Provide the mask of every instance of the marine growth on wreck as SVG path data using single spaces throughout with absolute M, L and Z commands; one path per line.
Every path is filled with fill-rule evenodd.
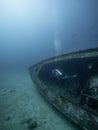
M 97 130 L 98 126 L 98 49 L 94 49 L 96 50 L 89 50 L 73 53 L 67 55 L 63 55 L 58 57 L 52 58 L 48 60 L 42 62 L 30 68 L 30 73 L 33 80 L 36 83 L 41 94 L 52 104 L 60 111 L 69 118 L 84 129 L 87 130 Z

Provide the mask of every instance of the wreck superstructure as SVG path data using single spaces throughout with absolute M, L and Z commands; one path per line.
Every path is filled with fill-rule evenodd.
M 61 112 L 66 116 L 77 124 L 81 127 L 86 130 L 97 130 L 98 128 L 98 48 L 94 48 L 96 49 L 91 49 L 67 54 L 56 57 L 51 58 L 47 60 L 41 62 L 37 64 L 32 66 L 29 68 L 30 74 L 32 79 L 36 85 L 40 93 L 54 106 Z M 53 75 L 52 71 L 55 69 L 59 69 L 66 78 L 63 78 L 59 79 Z

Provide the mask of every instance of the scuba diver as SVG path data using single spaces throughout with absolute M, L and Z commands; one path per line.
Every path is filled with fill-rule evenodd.
M 63 75 L 63 73 L 58 69 L 53 69 L 52 72 L 53 77 L 55 77 L 55 78 L 63 80 L 63 79 L 76 78 L 77 76 L 77 74 L 71 75 L 73 76 Z
M 62 70 L 61 72 L 60 70 L 56 68 L 57 69 L 53 69 L 52 72 L 52 76 L 56 79 L 54 80 L 57 85 L 58 85 L 58 89 L 57 93 L 64 93 L 67 89 L 67 91 L 71 91 L 69 90 L 70 88 L 70 86 L 76 85 L 77 81 L 76 83 L 76 78 L 78 75 L 77 74 L 71 75 L 67 75 L 63 73 L 62 74 Z M 66 88 L 64 84 L 65 84 L 65 82 L 67 86 Z M 72 88 L 71 90 L 73 90 Z M 65 91 L 65 89 L 66 89 L 66 90 Z

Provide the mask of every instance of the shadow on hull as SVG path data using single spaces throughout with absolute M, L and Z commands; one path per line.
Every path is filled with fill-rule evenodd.
M 98 48 L 94 48 L 96 49 L 91 49 L 83 51 L 76 52 L 63 55 L 46 60 L 30 67 L 29 69 L 32 80 L 34 81 L 38 88 L 38 89 L 43 96 L 54 106 L 61 112 L 70 119 L 77 124 L 77 125 L 86 130 L 97 130 L 98 128 Z

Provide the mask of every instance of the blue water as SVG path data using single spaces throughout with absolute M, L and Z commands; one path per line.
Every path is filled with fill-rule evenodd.
M 76 127 L 69 121 L 65 119 L 56 112 L 46 105 L 37 92 L 37 90 L 35 94 L 35 89 L 33 89 L 31 80 L 27 71 L 29 66 L 30 66 L 48 58 L 74 51 L 90 48 L 98 47 L 98 32 L 97 28 L 98 24 L 97 20 L 98 18 L 97 11 L 98 13 L 98 0 L 83 0 L 79 1 L 75 0 L 76 1 L 70 0 L 60 0 L 55 1 L 51 0 L 19 0 L 0 0 L 0 13 L 1 11 L 0 18 L 0 116 L 0 123 L 1 127 L 0 130 L 11 129 L 23 129 L 23 130 L 27 129 L 27 124 L 22 125 L 20 120 L 27 120 L 28 118 L 32 118 L 32 116 L 38 120 L 38 126 L 42 126 L 36 129 L 49 130 L 80 130 Z M 43 110 L 44 105 L 45 112 L 44 114 Z M 34 106 L 34 112 L 32 111 Z M 16 126 L 12 124 L 18 124 Z M 50 115 L 47 113 L 51 113 Z

